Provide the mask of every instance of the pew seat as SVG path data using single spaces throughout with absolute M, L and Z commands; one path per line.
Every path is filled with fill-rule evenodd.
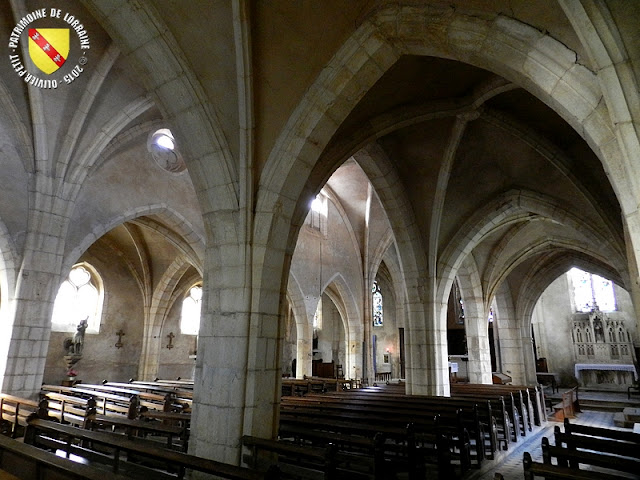
M 72 461 L 28 444 L 0 435 L 0 480 L 5 480 L 53 478 L 60 480 L 105 480 L 105 472 L 91 466 Z M 109 480 L 126 480 L 131 478 L 115 473 L 109 473 Z
M 110 467 L 112 475 L 127 471 L 128 478 L 183 479 L 188 470 L 201 472 L 221 478 L 235 480 L 278 480 L 280 476 L 279 469 L 275 466 L 270 467 L 268 471 L 262 472 L 211 460 L 164 448 L 150 442 L 138 439 L 130 439 L 123 435 L 100 431 L 87 430 L 35 418 L 29 420 L 24 443 L 47 448 L 59 448 L 68 454 L 74 454 L 88 458 L 93 462 L 101 463 Z M 157 466 L 164 466 L 165 474 Z M 104 472 L 100 480 L 105 479 Z

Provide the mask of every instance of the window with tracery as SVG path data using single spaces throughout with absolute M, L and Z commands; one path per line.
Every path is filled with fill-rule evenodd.
M 75 332 L 80 321 L 86 319 L 88 323 L 87 333 L 99 333 L 103 300 L 102 283 L 97 271 L 84 262 L 73 267 L 68 276 L 61 285 L 55 300 L 52 318 L 52 331 Z
M 182 334 L 193 335 L 198 335 L 199 331 L 201 310 L 202 290 L 202 285 L 195 285 L 189 289 L 187 296 L 183 299 L 182 307 L 180 327 Z
M 574 298 L 577 311 L 588 312 L 598 309 L 601 311 L 616 311 L 616 306 L 614 288 L 613 282 L 600 276 L 589 273 L 576 268 L 572 268 L 569 273 L 574 289 Z
M 383 320 L 384 322 L 383 313 L 383 298 L 379 284 L 375 280 L 372 288 L 373 308 L 373 326 L 383 326 Z

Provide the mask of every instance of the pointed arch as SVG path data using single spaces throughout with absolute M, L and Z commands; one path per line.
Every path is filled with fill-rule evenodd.
M 181 214 L 165 204 L 151 204 L 153 205 L 140 206 L 130 209 L 104 223 L 100 224 L 95 230 L 86 234 L 77 244 L 76 248 L 66 253 L 63 260 L 62 271 L 69 268 L 95 241 L 117 226 L 129 221 L 134 221 L 146 227 L 151 228 L 160 233 L 180 251 L 184 257 L 188 259 L 201 275 L 203 271 L 205 243 L 204 238 L 199 234 L 197 229 Z M 165 225 L 140 217 L 157 216 Z
M 155 288 L 150 301 L 149 314 L 145 316 L 145 322 L 143 330 L 142 348 L 138 370 L 139 379 L 151 380 L 156 378 L 158 372 L 162 335 L 162 329 L 170 309 L 179 298 L 182 290 L 178 291 L 176 288 L 179 282 L 183 279 L 185 274 L 192 265 L 182 257 L 177 257 L 163 273 L 162 277 Z M 202 277 L 187 279 L 186 283 L 190 284 Z

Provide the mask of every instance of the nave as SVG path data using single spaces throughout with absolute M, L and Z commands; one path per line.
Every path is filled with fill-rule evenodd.
M 612 410 L 624 408 L 634 422 L 640 400 L 619 393 L 586 391 L 579 398 L 575 389 L 546 394 L 542 386 L 456 384 L 451 397 L 405 396 L 403 383 L 394 381 L 361 388 L 347 381 L 339 382 L 332 378 L 311 377 L 295 380 L 283 379 L 278 438 L 273 440 L 247 436 L 242 437 L 244 466 L 239 467 L 188 455 L 193 385 L 191 380 L 108 382 L 67 386 L 43 385 L 38 402 L 5 394 L 0 395 L 3 434 L 0 438 L 0 479 L 100 479 L 107 471 L 111 478 L 151 478 L 164 480 L 190 478 L 191 472 L 200 472 L 196 478 L 224 478 L 240 480 L 314 479 L 331 480 L 344 478 L 368 480 L 391 479 L 464 479 L 569 478 L 578 480 L 601 478 L 640 478 L 640 434 L 615 426 L 621 416 Z M 528 455 L 537 469 L 557 470 L 563 458 L 570 460 L 561 477 L 526 476 L 522 458 Z M 546 464 L 542 448 L 546 437 L 551 445 L 543 448 L 558 459 Z M 560 410 L 558 399 L 571 399 Z M 573 458 L 580 459 L 580 466 L 570 464 Z M 561 442 L 568 447 L 557 449 Z

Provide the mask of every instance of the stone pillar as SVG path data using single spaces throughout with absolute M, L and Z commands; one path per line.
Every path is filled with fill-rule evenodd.
M 281 281 L 265 281 L 270 287 L 263 287 L 253 300 L 255 304 L 252 308 L 248 296 L 251 290 L 242 274 L 246 272 L 242 245 L 220 245 L 207 249 L 204 283 L 207 287 L 204 292 L 195 376 L 192 428 L 189 453 L 233 464 L 241 463 L 239 438 L 247 434 L 271 439 L 277 430 L 275 421 L 279 397 L 278 385 L 281 374 L 278 360 L 279 346 L 278 309 Z M 266 312 L 266 302 L 273 307 L 274 313 L 254 313 L 248 310 Z
M 497 328 L 499 332 L 499 340 L 502 363 L 502 371 L 511 377 L 514 384 L 522 384 L 526 383 L 525 367 L 523 356 L 523 344 L 519 337 L 519 329 L 512 324 L 513 319 L 504 316 L 501 311 L 500 315 L 494 316 L 494 329 Z
M 3 392 L 25 397 L 33 397 L 40 391 L 49 344 L 53 303 L 59 287 L 62 252 L 64 244 L 63 240 L 67 224 L 63 215 L 67 202 L 46 193 L 34 193 L 34 205 L 30 214 L 24 255 L 16 283 L 16 288 L 13 298 L 8 294 L 6 300 L 13 305 L 13 328 L 10 335 L 10 343 L 7 347 L 6 364 L 2 388 Z M 52 186 L 44 180 L 37 183 L 39 188 L 45 191 Z M 56 215 L 49 211 L 55 207 L 62 211 Z M 0 352 L 0 359 L 5 357 Z
M 302 379 L 304 375 L 310 376 L 312 373 L 312 341 L 309 333 L 309 328 L 306 328 L 305 335 L 304 337 L 300 335 L 300 327 L 298 333 L 296 360 L 296 378 Z
M 535 357 L 533 350 L 533 341 L 529 324 L 527 323 L 527 327 L 520 328 L 523 361 L 524 365 L 524 384 L 537 384 Z
M 17 283 L 16 296 L 8 301 L 15 302 L 15 310 L 13 328 L 6 336 L 10 339 L 2 388 L 2 392 L 29 398 L 35 397 L 40 390 L 48 351 L 53 303 L 57 290 L 59 275 L 52 273 L 23 269 Z
M 468 349 L 468 370 L 470 383 L 487 384 L 492 384 L 491 360 L 488 331 L 487 319 L 476 314 L 472 315 L 468 314 L 471 309 L 465 309 L 467 347 Z
M 150 381 L 154 380 L 157 376 L 159 368 L 159 361 L 161 346 L 161 325 L 148 325 L 148 322 L 144 330 L 142 353 L 140 357 L 140 364 L 138 370 L 138 378 L 142 380 Z
M 416 395 L 450 395 L 450 386 L 448 368 L 448 355 L 446 321 L 447 304 L 440 302 L 436 303 L 434 282 L 430 281 L 424 293 L 429 299 L 426 303 L 426 307 L 421 303 L 407 304 L 408 324 L 411 330 L 407 338 L 407 392 Z
M 352 340 L 347 343 L 348 351 L 345 357 L 346 359 L 345 372 L 345 378 L 353 379 L 353 380 L 362 378 L 362 342 L 358 339 Z

